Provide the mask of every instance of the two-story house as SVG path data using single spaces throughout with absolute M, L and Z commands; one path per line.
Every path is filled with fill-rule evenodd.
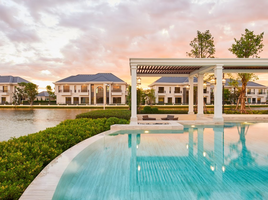
M 187 77 L 161 77 L 153 83 L 148 86 L 155 90 L 156 103 L 159 104 L 188 104 L 189 94 L 189 81 Z M 203 89 L 204 101 L 206 104 L 210 104 L 210 84 L 208 83 L 203 85 Z M 197 78 L 194 78 L 194 96 L 196 96 L 197 90 Z M 196 98 L 194 98 L 194 102 L 196 102 Z
M 98 73 L 96 74 L 82 74 L 65 78 L 54 83 L 55 85 L 55 92 L 57 104 L 89 104 L 93 105 L 98 104 L 126 104 L 126 95 L 127 83 L 111 73 Z
M 8 76 L 0 76 L 0 103 L 3 104 L 8 103 L 12 103 L 13 101 L 13 94 L 15 91 L 15 86 L 18 86 L 18 83 L 25 82 L 25 83 L 29 83 L 30 82 L 20 77 Z

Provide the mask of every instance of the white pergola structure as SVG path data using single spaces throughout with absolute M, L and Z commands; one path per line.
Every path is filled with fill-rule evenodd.
M 193 77 L 198 76 L 198 110 L 197 117 L 203 116 L 203 79 L 204 73 L 214 73 L 216 80 L 216 84 L 214 88 L 214 121 L 223 121 L 222 112 L 222 73 L 268 73 L 268 58 L 235 58 L 231 59 L 205 58 L 189 58 L 185 59 L 167 58 L 130 58 L 131 84 L 131 124 L 137 124 L 137 94 L 136 90 L 137 84 L 137 77 L 160 77 L 164 76 L 169 77 L 188 77 L 189 81 L 189 114 L 193 114 L 193 96 L 194 92 L 193 85 Z

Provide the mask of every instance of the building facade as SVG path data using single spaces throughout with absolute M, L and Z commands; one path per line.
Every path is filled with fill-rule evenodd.
M 8 76 L 0 76 L 0 103 L 3 104 L 8 103 L 12 103 L 13 101 L 13 94 L 15 91 L 15 86 L 18 86 L 18 83 L 25 82 L 25 83 L 29 83 L 30 82 L 20 77 Z
M 189 96 L 189 81 L 187 77 L 162 77 L 148 86 L 155 90 L 156 104 L 177 104 L 179 105 L 188 104 Z M 267 86 L 266 86 L 250 81 L 247 85 L 246 92 L 247 102 L 251 104 L 262 103 L 266 103 L 267 95 Z M 205 104 L 213 104 L 214 100 L 213 97 L 213 93 L 214 85 L 209 82 L 203 85 L 203 98 Z M 196 104 L 197 98 L 196 98 L 198 79 L 194 77 L 194 104 Z M 229 84 L 230 79 L 227 79 L 224 88 L 230 90 L 231 93 L 235 90 Z M 242 83 L 239 83 L 239 87 L 241 87 Z
M 111 73 L 97 73 L 99 74 L 81 75 L 71 76 L 64 79 L 58 81 L 54 83 L 55 85 L 55 92 L 57 104 L 82 104 L 86 105 L 107 104 L 126 104 L 126 95 L 127 83 L 122 80 Z

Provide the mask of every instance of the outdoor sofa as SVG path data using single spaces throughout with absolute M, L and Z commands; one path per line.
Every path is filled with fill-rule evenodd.
M 178 120 L 178 117 L 175 118 L 174 115 L 167 115 L 167 117 L 165 118 L 161 118 L 161 120 Z
M 147 115 L 143 115 L 143 118 L 141 119 L 146 120 L 156 120 L 156 118 L 151 118 Z

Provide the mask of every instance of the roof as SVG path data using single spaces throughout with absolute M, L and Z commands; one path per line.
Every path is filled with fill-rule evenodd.
M 188 77 L 162 77 L 160 78 L 150 85 L 154 85 L 156 83 L 176 83 L 174 84 L 179 83 L 183 83 L 188 84 L 189 80 L 188 81 Z M 197 78 L 195 76 L 194 78 L 194 82 L 197 82 Z
M 188 84 L 189 82 L 188 77 L 162 77 L 160 78 L 153 83 L 149 85 L 151 85 L 151 86 L 155 84 L 156 83 L 169 83 L 173 84 L 172 83 L 176 84 L 177 83 L 184 84 Z M 252 87 L 268 87 L 263 85 L 262 85 L 255 82 L 249 81 L 247 84 L 247 86 Z M 231 79 L 226 79 L 225 87 L 226 86 L 230 86 L 229 84 L 230 80 Z M 194 82 L 197 82 L 197 78 L 195 76 L 194 78 Z M 242 86 L 242 84 L 240 80 L 239 82 L 239 86 Z
M 37 94 L 39 95 L 36 96 L 44 96 L 49 97 L 49 95 L 47 91 L 43 91 Z
M 23 82 L 28 83 L 30 82 L 20 77 L 8 76 L 0 76 L 0 83 L 19 83 Z
M 255 82 L 249 81 L 247 84 L 247 86 L 252 87 L 268 87 L 261 84 L 259 84 Z M 230 80 L 231 79 L 226 79 L 225 87 L 226 86 L 231 86 L 229 84 Z M 238 81 L 238 85 L 241 86 L 242 86 L 242 85 L 241 81 Z
M 222 67 L 224 73 L 235 73 L 240 72 L 245 73 L 268 72 L 268 58 L 130 58 L 130 68 L 133 68 L 137 70 L 137 75 L 141 77 L 142 76 L 185 76 L 194 75 L 200 73 L 212 73 L 216 66 Z
M 55 83 L 68 82 L 120 82 L 124 83 L 125 82 L 113 74 L 111 73 L 98 73 L 96 74 L 80 74 L 75 76 L 71 76 L 58 81 Z

